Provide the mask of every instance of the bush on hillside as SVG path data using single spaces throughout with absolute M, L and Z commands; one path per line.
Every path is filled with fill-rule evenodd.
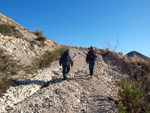
M 43 36 L 43 31 L 41 31 L 38 29 L 35 33 L 35 35 L 39 36 Z
M 15 83 L 10 79 L 8 79 L 8 77 L 5 73 L 1 73 L 0 71 L 0 95 L 1 95 L 6 92 L 7 89 Z
M 44 43 L 44 42 L 46 39 L 46 37 L 42 36 L 38 36 L 36 40 L 40 41 L 40 42 Z
M 45 68 L 50 66 L 50 62 L 51 63 L 56 60 L 58 60 L 61 55 L 69 48 L 65 47 L 61 47 L 63 48 L 56 49 L 56 50 L 52 52 L 48 51 L 45 51 L 45 52 L 41 57 L 34 60 L 32 65 L 28 70 L 27 72 L 29 73 L 34 70 Z
M 43 31 L 41 31 L 38 29 L 35 33 L 36 36 L 37 34 L 37 39 L 35 40 L 37 40 L 44 43 L 44 42 L 46 39 L 47 38 L 43 36 Z
M 119 112 L 122 113 L 149 113 L 150 111 L 150 90 L 149 86 L 150 82 L 150 62 L 137 59 L 134 59 L 132 63 L 126 61 L 123 57 L 121 59 L 117 53 L 106 50 L 102 50 L 101 53 L 101 54 L 103 57 L 104 61 L 105 61 L 109 64 L 114 66 L 114 65 L 118 67 L 118 68 L 122 74 L 125 74 L 132 75 L 130 76 L 134 78 L 131 80 L 128 79 L 123 81 L 119 84 L 119 91 L 118 93 L 121 99 L 119 102 Z M 144 69 L 146 73 L 144 73 L 143 69 Z M 145 78 L 145 77 L 149 75 L 149 77 Z M 142 75 L 145 74 L 147 75 Z
M 4 24 L 0 24 L 0 33 L 2 33 L 4 35 L 11 36 L 15 36 L 17 38 L 21 38 L 22 36 L 22 34 L 18 31 L 20 30 L 17 30 L 15 26 L 11 25 L 7 24 L 9 25 Z
M 145 87 L 143 87 L 143 79 L 140 77 L 138 77 L 137 80 L 133 81 L 134 80 L 127 79 L 123 81 L 119 84 L 119 95 L 121 99 L 119 103 L 119 111 L 122 113 L 143 113 L 150 112 L 150 108 L 148 107 L 150 107 L 149 102 L 150 104 L 150 98 L 148 102 L 148 97 L 145 93 Z
M 19 70 L 21 66 L 17 63 L 19 62 L 17 62 L 12 59 L 11 60 L 11 56 L 7 55 L 4 54 L 4 50 L 0 49 L 0 72 L 10 74 L 8 75 L 12 75 L 17 74 L 17 73 Z
M 7 88 L 11 87 L 9 86 L 13 84 L 13 81 L 8 78 L 10 78 L 10 74 L 11 75 L 17 74 L 17 73 L 20 69 L 21 65 L 20 67 L 17 62 L 11 59 L 11 56 L 7 55 L 4 54 L 4 50 L 2 49 L 0 49 L 0 95 L 5 92 Z
M 36 40 L 38 39 L 30 40 L 26 38 L 24 38 L 25 41 L 30 43 L 30 47 L 29 47 L 31 50 L 32 52 L 33 50 L 34 45 L 37 45 L 39 47 L 44 47 L 45 46 L 44 43 L 42 43 L 38 41 Z
M 58 60 L 62 53 L 63 53 L 68 49 L 64 48 L 59 48 L 61 49 L 58 49 L 52 52 L 48 51 L 44 52 L 46 53 L 42 55 L 39 65 L 40 68 L 42 68 L 50 66 L 50 63 L 56 60 Z

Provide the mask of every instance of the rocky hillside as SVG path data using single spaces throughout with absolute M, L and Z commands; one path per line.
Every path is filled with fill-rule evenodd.
M 4 96 L 0 98 L 0 103 L 1 112 L 19 113 L 20 112 L 35 112 L 40 113 L 44 112 L 51 113 L 66 113 L 87 112 L 91 113 L 98 112 L 118 112 L 115 102 L 118 98 L 117 92 L 118 88 L 116 87 L 115 83 L 121 80 L 122 78 L 127 77 L 126 75 L 122 76 L 119 72 L 114 71 L 114 67 L 105 63 L 101 55 L 98 55 L 98 58 L 96 62 L 95 69 L 94 78 L 90 80 L 89 75 L 88 64 L 85 63 L 85 59 L 87 50 L 76 49 L 72 48 L 71 51 L 72 56 L 74 56 L 73 61 L 74 59 L 74 65 L 71 69 L 71 71 L 68 76 L 68 80 L 62 80 L 62 68 L 58 65 L 58 61 L 54 62 L 51 67 L 41 70 L 37 71 L 37 72 L 30 75 L 30 81 L 18 81 L 16 86 L 10 88 Z
M 4 15 L 0 13 L 0 23 L 3 24 L 8 24 L 16 26 L 20 28 L 24 28 L 23 27 L 10 18 L 5 16 L 6 15 Z
M 11 19 L 7 17 L 2 14 L 0 14 L 0 24 L 5 25 L 11 25 L 15 26 L 15 28 L 21 35 L 21 37 L 15 37 L 15 35 L 11 36 L 5 35 L 2 33 L 0 33 L 0 48 L 1 48 L 7 51 L 6 52 L 14 57 L 14 59 L 20 61 L 21 64 L 23 65 L 27 65 L 27 66 L 31 64 L 33 60 L 34 59 L 39 56 L 43 54 L 45 50 L 53 51 L 56 47 L 57 49 L 58 44 L 55 44 L 52 40 L 48 39 L 47 38 L 44 42 L 44 46 L 41 45 L 41 42 L 37 41 L 37 36 L 33 33 L 28 30 L 29 29 L 24 28 L 20 25 Z
M 97 49 L 97 59 L 95 63 L 94 76 L 91 80 L 89 73 L 89 69 L 88 65 L 85 60 L 88 49 L 86 48 L 68 47 L 73 58 L 74 64 L 70 71 L 69 75 L 67 80 L 62 80 L 62 68 L 59 64 L 57 59 L 53 62 L 46 68 L 38 69 L 35 71 L 31 71 L 31 73 L 24 75 L 26 79 L 22 78 L 21 79 L 15 78 L 14 81 L 14 85 L 13 85 L 7 89 L 6 93 L 0 96 L 0 113 L 55 113 L 101 113 L 105 112 L 112 113 L 118 113 L 118 102 L 119 98 L 118 89 L 117 83 L 126 78 L 135 71 L 137 73 L 141 73 L 142 71 L 141 67 L 134 66 L 130 63 L 126 57 L 113 52 L 102 50 Z M 22 67 L 30 67 L 35 59 L 40 57 L 46 50 L 53 51 L 62 46 L 55 43 L 51 40 L 46 38 L 45 42 L 40 42 L 37 38 L 38 36 L 26 29 L 21 26 L 14 21 L 1 14 L 0 15 L 0 21 L 1 25 L 14 25 L 16 30 L 20 34 L 18 38 L 17 36 L 11 34 L 10 36 L 2 33 L 0 35 L 0 49 L 5 50 L 5 54 L 9 54 L 12 58 L 20 63 Z M 16 76 L 20 76 L 19 72 Z

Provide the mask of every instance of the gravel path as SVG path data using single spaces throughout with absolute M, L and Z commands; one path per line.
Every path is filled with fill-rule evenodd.
M 31 79 L 31 81 L 20 84 L 18 86 L 14 87 L 14 90 L 10 89 L 6 95 L 1 98 L 0 99 L 1 105 L 0 103 L 1 112 L 18 113 L 74 113 L 105 113 L 103 112 L 112 113 L 116 113 L 119 111 L 116 107 L 114 99 L 110 100 L 110 98 L 117 98 L 117 92 L 118 88 L 115 85 L 116 82 L 120 80 L 121 77 L 120 74 L 112 70 L 112 66 L 107 65 L 102 59 L 100 55 L 95 66 L 95 70 L 94 77 L 90 80 L 88 73 L 89 75 L 88 65 L 84 63 L 80 63 L 83 65 L 76 64 L 76 68 L 70 72 L 70 73 L 67 80 L 62 80 L 62 75 L 61 71 L 62 69 L 59 65 L 58 67 L 58 62 L 52 65 L 54 66 L 40 71 Z M 18 91 L 19 88 L 24 90 L 22 90 Z M 18 95 L 16 96 L 16 92 L 18 92 Z M 6 101 L 10 101 L 8 102 L 6 104 Z M 82 56 L 85 57 L 85 55 Z

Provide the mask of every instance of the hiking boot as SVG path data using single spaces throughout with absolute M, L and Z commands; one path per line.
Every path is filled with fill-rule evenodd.
M 90 78 L 93 78 L 93 76 L 90 76 Z
M 67 74 L 63 75 L 64 78 L 62 79 L 65 80 L 67 79 Z
M 63 80 L 66 80 L 66 78 L 63 78 Z
M 62 76 L 64 77 L 63 80 L 66 80 L 66 76 L 64 75 Z

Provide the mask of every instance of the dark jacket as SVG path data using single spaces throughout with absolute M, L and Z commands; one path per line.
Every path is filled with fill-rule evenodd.
M 70 63 L 72 67 L 73 66 L 73 62 L 72 57 L 69 52 L 68 50 L 62 54 L 59 60 L 59 65 L 70 65 Z M 63 61 L 63 56 L 67 56 L 67 61 Z
M 95 61 L 95 60 L 97 57 L 96 52 L 93 50 L 89 50 L 87 56 L 86 55 L 86 60 L 87 64 L 90 60 L 91 63 L 91 61 Z M 92 51 L 94 54 L 94 58 L 92 59 L 90 59 L 90 55 Z

